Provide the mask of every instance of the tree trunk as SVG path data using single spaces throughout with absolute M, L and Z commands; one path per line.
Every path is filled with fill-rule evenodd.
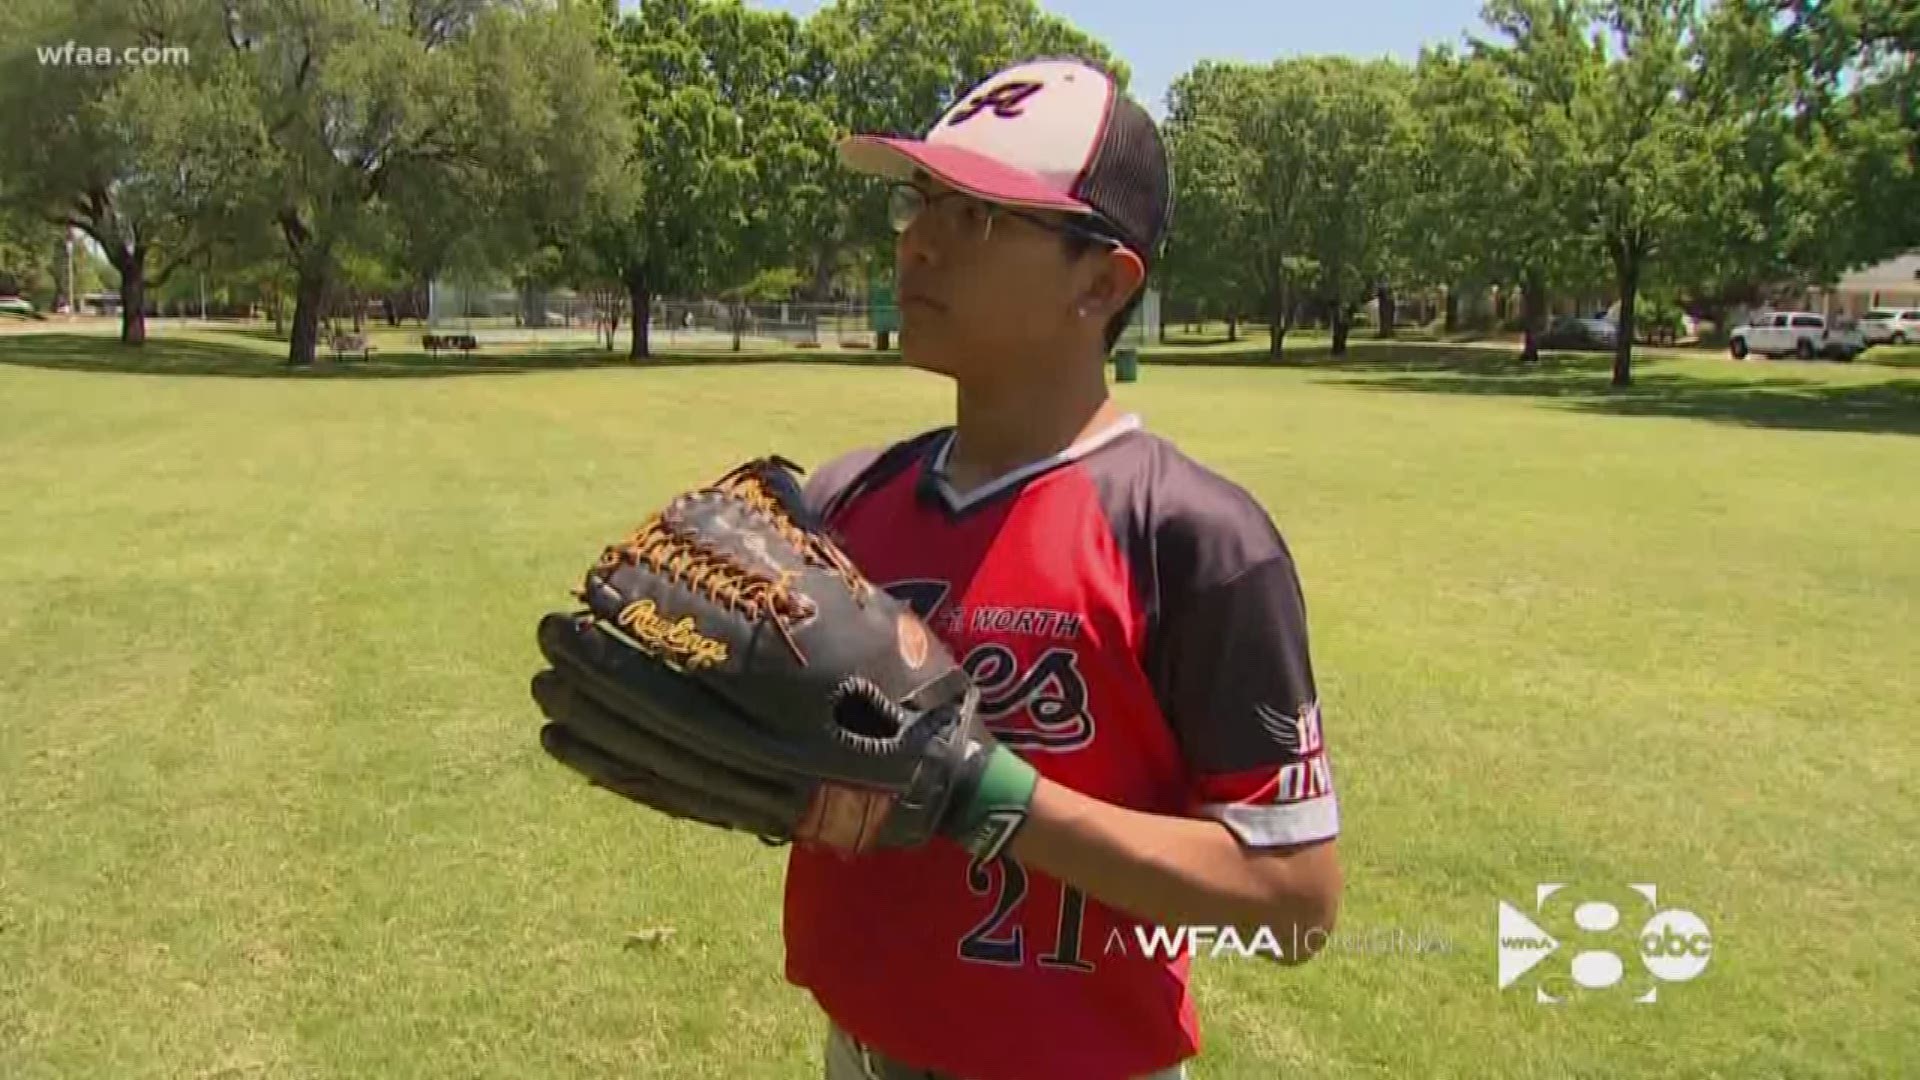
M 145 294 L 146 285 L 144 278 L 145 251 L 137 247 L 117 260 L 121 277 L 122 323 L 120 339 L 123 344 L 142 347 L 146 339 Z
M 598 325 L 605 333 L 605 350 L 612 353 L 616 347 L 617 333 L 620 317 L 621 294 L 617 289 L 607 288 L 597 292 L 595 297 L 599 315 Z
M 1276 363 L 1282 360 L 1284 339 L 1289 326 L 1288 302 L 1285 287 L 1277 287 L 1270 298 L 1271 308 L 1269 316 L 1271 328 L 1269 358 Z
M 302 268 L 297 278 L 295 304 L 288 360 L 291 366 L 311 365 L 315 361 L 322 310 L 326 297 L 328 283 L 326 270 L 308 265 Z
M 1521 359 L 1523 363 L 1534 363 L 1539 361 L 1538 340 L 1547 299 L 1544 280 L 1538 272 L 1530 272 L 1525 275 L 1522 293 L 1523 349 Z
M 521 315 L 524 325 L 531 329 L 546 328 L 546 298 L 542 289 L 533 281 L 522 282 L 520 300 Z
M 1345 303 L 1336 301 L 1331 307 L 1330 316 L 1332 336 L 1331 356 L 1345 356 L 1347 352 L 1348 339 L 1350 327 L 1350 314 Z
M 1394 337 L 1397 312 L 1397 306 L 1391 285 L 1382 284 L 1377 290 L 1378 310 L 1378 329 L 1377 336 L 1382 339 L 1390 339 Z
M 1620 311 L 1616 332 L 1616 343 L 1611 385 L 1616 388 L 1625 388 L 1631 385 L 1631 351 L 1634 338 L 1634 318 L 1638 279 L 1640 270 L 1640 253 L 1629 245 L 1616 245 L 1614 251 Z
M 829 301 L 832 293 L 833 277 L 839 262 L 839 244 L 834 241 L 822 241 L 820 247 L 816 249 L 813 270 L 813 278 L 809 291 L 808 299 L 816 303 Z
M 643 275 L 629 278 L 628 284 L 632 331 L 632 340 L 628 358 L 637 361 L 651 358 L 650 319 L 652 295 Z
M 1460 319 L 1460 296 L 1457 287 L 1449 285 L 1447 289 L 1445 301 L 1443 333 L 1450 335 L 1458 332 Z
M 1239 341 L 1238 328 L 1238 319 L 1237 315 L 1229 315 L 1227 320 L 1228 334 L 1228 340 L 1230 343 Z

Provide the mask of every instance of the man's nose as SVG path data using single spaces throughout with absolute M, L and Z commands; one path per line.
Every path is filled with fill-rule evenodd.
M 933 265 L 937 263 L 937 246 L 932 237 L 932 224 L 927 213 L 923 212 L 914 218 L 898 236 L 897 245 L 897 261 L 903 267 L 910 264 Z

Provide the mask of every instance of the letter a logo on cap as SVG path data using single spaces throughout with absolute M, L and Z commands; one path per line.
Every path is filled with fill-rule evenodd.
M 976 116 L 987 108 L 992 108 L 996 116 L 1005 119 L 1011 119 L 1021 115 L 1020 104 L 1043 88 L 1042 82 L 1017 81 L 1002 84 L 984 93 L 976 95 L 954 113 L 947 126 L 956 126 Z

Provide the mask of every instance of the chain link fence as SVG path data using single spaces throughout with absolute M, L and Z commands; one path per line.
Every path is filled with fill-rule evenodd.
M 698 351 L 764 351 L 770 349 L 807 349 L 860 350 L 880 347 L 874 314 L 882 327 L 898 326 L 896 311 L 857 300 L 820 303 L 796 301 L 744 302 L 715 298 L 657 298 L 652 302 L 648 325 L 649 342 L 659 349 Z M 468 333 L 481 342 L 533 345 L 604 339 L 610 306 L 618 309 L 617 339 L 629 341 L 633 326 L 624 296 L 560 290 L 529 292 L 501 289 L 464 290 L 436 282 L 428 323 L 435 331 Z
M 736 340 L 742 349 L 766 347 L 848 349 L 872 349 L 879 346 L 870 306 L 859 302 L 816 303 L 806 302 L 745 302 L 671 299 L 655 302 L 649 333 L 655 343 L 668 348 L 734 347 Z

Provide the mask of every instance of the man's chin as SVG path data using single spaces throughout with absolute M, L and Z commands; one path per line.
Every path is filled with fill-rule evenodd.
M 936 374 L 952 376 L 958 372 L 945 351 L 916 344 L 913 338 L 903 331 L 900 336 L 900 353 L 902 364 L 907 367 Z

